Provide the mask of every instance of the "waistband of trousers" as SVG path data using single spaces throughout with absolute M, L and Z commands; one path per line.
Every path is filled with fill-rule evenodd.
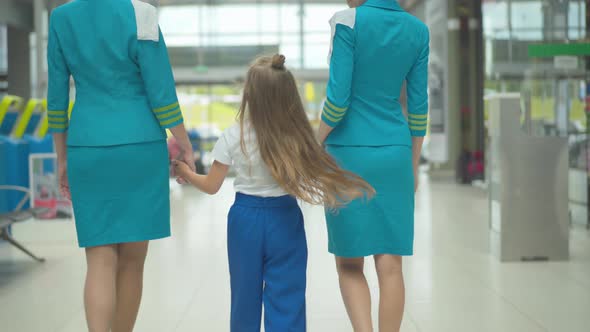
M 293 196 L 287 195 L 275 197 L 263 197 L 244 194 L 237 192 L 235 198 L 235 202 L 234 204 L 242 206 L 253 207 L 269 207 L 276 208 L 285 207 L 298 206 L 297 201 Z

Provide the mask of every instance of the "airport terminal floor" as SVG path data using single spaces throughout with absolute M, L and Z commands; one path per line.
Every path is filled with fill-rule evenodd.
M 486 192 L 475 187 L 458 185 L 451 179 L 431 179 L 423 172 L 417 197 L 415 255 L 404 260 L 407 291 L 406 311 L 402 332 L 586 332 L 590 325 L 590 234 L 583 228 L 571 230 L 571 259 L 566 262 L 501 263 L 489 253 L 487 202 Z M 228 331 L 230 294 L 226 249 L 226 215 L 233 198 L 232 182 L 227 182 L 217 196 L 207 196 L 190 187 L 171 183 L 173 237 L 151 243 L 146 269 L 144 298 L 135 331 L 143 332 Z M 85 268 L 84 253 L 76 246 L 74 226 L 71 221 L 40 221 L 17 224 L 13 233 L 29 247 L 47 258 L 47 263 L 39 264 L 6 245 L 0 245 L 0 330 L 8 332 L 77 332 L 86 330 L 81 298 Z M 326 250 L 327 237 L 322 208 L 303 206 L 310 253 L 308 275 L 308 330 L 312 332 L 339 332 L 352 331 L 340 296 L 333 258 Z M 367 273 L 373 294 L 373 310 L 376 315 L 377 281 L 374 273 Z

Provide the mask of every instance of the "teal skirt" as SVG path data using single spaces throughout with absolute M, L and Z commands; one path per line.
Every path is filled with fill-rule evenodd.
M 336 256 L 349 258 L 385 254 L 405 256 L 413 254 L 414 224 L 414 178 L 411 147 L 405 146 L 386 146 L 376 147 L 354 146 L 335 146 L 331 145 L 326 148 L 341 167 L 360 176 L 372 185 L 377 193 L 372 200 L 360 199 L 354 201 L 337 211 L 326 210 L 326 216 L 329 240 L 329 251 Z
M 68 177 L 72 198 L 79 247 L 89 247 L 130 242 L 137 242 L 156 239 L 170 236 L 169 165 L 166 141 L 103 147 L 68 147 Z

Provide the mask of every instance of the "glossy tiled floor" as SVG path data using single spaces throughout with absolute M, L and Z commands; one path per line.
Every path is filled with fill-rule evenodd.
M 417 200 L 416 225 L 416 256 L 405 260 L 408 303 L 402 332 L 533 332 L 540 331 L 563 332 L 590 332 L 590 234 L 584 229 L 573 230 L 571 236 L 571 261 L 559 263 L 521 263 L 501 264 L 488 254 L 486 194 L 479 189 L 444 182 L 430 183 L 425 178 Z M 232 190 L 229 182 L 217 197 L 207 197 L 188 187 L 172 186 L 174 238 L 153 242 L 147 265 L 145 293 L 136 331 L 151 332 L 228 331 L 229 297 L 227 262 L 225 250 L 225 216 L 232 199 Z M 45 264 L 38 264 L 0 243 L 0 332 L 85 332 L 82 302 L 82 285 L 85 267 L 82 251 L 76 247 L 72 222 L 31 222 L 16 226 L 14 232 L 17 238 L 49 259 Z M 326 232 L 321 208 L 305 207 L 310 252 L 308 302 L 309 332 L 351 331 L 340 297 L 332 257 L 326 252 Z M 376 279 L 374 273 L 368 273 L 372 290 L 376 294 Z

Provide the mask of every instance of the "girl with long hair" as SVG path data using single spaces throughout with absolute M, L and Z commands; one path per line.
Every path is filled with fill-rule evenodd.
M 237 197 L 228 217 L 228 252 L 230 269 L 232 298 L 231 313 L 231 332 L 260 332 L 262 304 L 265 311 L 265 332 L 306 331 L 305 291 L 306 286 L 307 246 L 302 214 L 296 199 L 312 204 L 324 204 L 334 210 L 355 199 L 374 195 L 374 189 L 358 176 L 340 169 L 317 141 L 307 117 L 293 75 L 285 67 L 285 57 L 281 55 L 258 58 L 248 71 L 239 116 L 239 123 L 225 131 L 213 150 L 214 162 L 208 175 L 197 175 L 182 161 L 174 161 L 177 173 L 203 192 L 214 194 L 219 190 L 232 164 L 237 174 L 234 184 Z

